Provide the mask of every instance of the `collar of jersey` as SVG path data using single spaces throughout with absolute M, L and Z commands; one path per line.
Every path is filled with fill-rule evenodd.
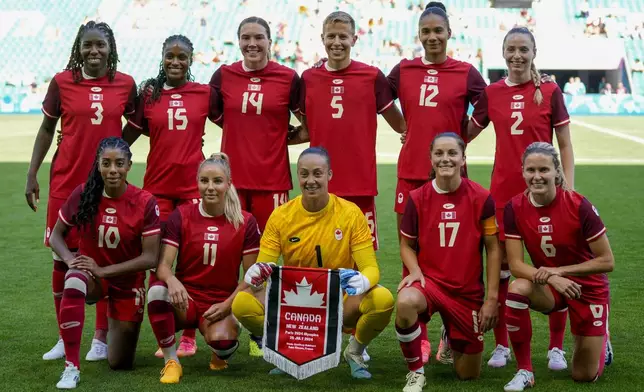
M 447 63 L 450 58 L 451 57 L 447 56 L 445 61 L 441 63 L 436 63 L 430 62 L 427 60 L 426 60 L 424 56 L 422 56 L 420 57 L 422 64 L 427 65 L 441 66 Z
M 339 69 L 332 68 L 328 65 L 328 61 L 325 61 L 324 64 L 325 69 L 330 72 L 338 72 L 343 71 L 349 68 L 352 64 L 352 60 L 350 60 L 350 62 L 345 68 Z
M 452 192 L 444 190 L 438 187 L 437 183 L 435 178 L 433 181 L 432 179 L 432 185 L 435 191 L 439 194 L 446 194 L 456 192 L 460 187 L 463 183 L 463 181 L 464 179 L 461 180 L 461 183 L 457 189 Z
M 555 197 L 550 204 L 546 205 L 542 205 L 537 203 L 534 199 L 532 195 L 532 193 L 528 192 L 528 200 L 533 207 L 539 208 L 548 207 L 554 205 L 558 199 L 560 192 L 561 188 L 557 186 L 556 190 L 556 194 Z
M 326 206 L 319 211 L 315 212 L 313 212 L 309 211 L 304 208 L 302 200 L 304 199 L 300 195 L 300 199 L 298 205 L 303 214 L 313 217 L 314 216 L 320 216 L 326 214 L 334 200 L 333 194 L 329 194 L 329 200 Z
M 531 82 L 531 80 L 528 81 L 523 83 L 515 83 L 510 81 L 508 76 L 504 79 L 504 83 L 509 87 L 521 86 L 523 85 Z
M 94 77 L 87 74 L 84 70 L 85 69 L 81 67 L 81 70 L 83 79 L 90 80 L 98 79 L 98 77 Z
M 199 204 L 199 212 L 201 215 L 202 216 L 206 218 L 220 218 L 220 216 L 213 216 L 207 213 L 203 207 L 203 201 L 200 201 Z
M 254 72 L 258 72 L 263 70 L 267 68 L 270 62 L 270 59 L 265 66 L 259 69 L 253 69 L 247 68 L 242 60 L 241 62 L 242 68 L 245 72 L 250 72 L 250 73 Z
M 110 199 L 118 199 L 127 193 L 129 188 L 129 184 L 126 184 L 126 188 L 122 195 L 118 197 L 113 198 L 106 194 L 105 190 L 103 190 L 102 195 L 104 197 Z

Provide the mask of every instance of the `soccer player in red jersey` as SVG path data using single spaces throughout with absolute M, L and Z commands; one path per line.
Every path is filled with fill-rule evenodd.
M 536 142 L 528 146 L 523 156 L 523 176 L 528 189 L 510 200 L 505 207 L 504 219 L 507 255 L 514 280 L 510 286 L 506 304 L 508 331 L 517 361 L 518 373 L 505 387 L 505 391 L 521 391 L 534 385 L 531 355 L 532 326 L 529 309 L 547 314 L 565 308 L 569 309 L 571 329 L 574 339 L 574 354 L 572 362 L 572 378 L 579 382 L 593 382 L 602 374 L 605 363 L 610 290 L 606 273 L 614 270 L 614 259 L 604 225 L 595 207 L 584 197 L 568 188 L 556 150 L 550 143 Z M 524 263 L 524 244 L 534 266 Z
M 357 40 L 355 21 L 348 13 L 336 11 L 327 16 L 323 23 L 322 39 L 328 58 L 321 66 L 306 70 L 302 75 L 300 110 L 306 125 L 292 143 L 309 142 L 311 146 L 323 146 L 335 161 L 334 179 L 329 185 L 330 192 L 356 204 L 362 211 L 367 219 L 371 231 L 374 248 L 378 249 L 375 197 L 377 193 L 376 154 L 377 115 L 381 114 L 396 132 L 402 133 L 406 130 L 404 118 L 395 104 L 387 78 L 378 68 L 351 59 L 351 50 Z
M 136 86 L 132 77 L 117 71 L 118 55 L 113 32 L 107 24 L 90 21 L 80 27 L 76 36 L 68 63 L 64 71 L 54 76 L 50 83 L 42 108 L 44 116 L 36 138 L 28 172 L 25 192 L 28 205 L 36 212 L 40 191 L 37 179 L 37 173 L 51 145 L 59 117 L 62 121 L 62 132 L 51 166 L 45 237 L 45 245 L 49 247 L 49 237 L 57 220 L 59 209 L 77 186 L 84 183 L 93 166 L 96 149 L 102 139 L 111 136 L 121 136 L 122 130 L 121 117 L 131 115 L 135 110 Z M 97 304 L 96 330 L 91 348 L 85 359 L 93 361 L 106 359 L 107 316 L 107 303 L 102 300 Z M 52 286 L 57 320 L 59 316 L 66 267 L 60 256 L 53 252 Z M 46 360 L 57 359 L 64 357 L 63 342 L 60 338 L 58 343 L 42 357 Z M 77 251 L 79 238 L 76 230 L 72 228 L 66 239 L 67 247 L 73 251 Z
M 500 239 L 504 242 L 503 215 L 504 206 L 514 196 L 524 191 L 526 186 L 521 173 L 521 156 L 529 144 L 539 141 L 553 143 L 553 128 L 561 151 L 563 169 L 567 182 L 573 187 L 574 173 L 574 158 L 569 126 L 570 120 L 564 101 L 563 95 L 556 83 L 541 83 L 541 77 L 535 66 L 536 47 L 534 36 L 526 27 L 516 27 L 507 33 L 503 43 L 503 53 L 508 69 L 508 77 L 488 86 L 480 97 L 468 127 L 468 141 L 474 139 L 491 121 L 494 125 L 496 140 L 496 150 L 490 190 L 496 203 L 496 215 L 500 230 Z M 503 260 L 499 299 L 501 305 L 499 322 L 494 331 L 497 345 L 488 363 L 492 367 L 504 367 L 510 357 L 507 329 L 505 319 L 505 300 L 507 293 L 510 275 L 507 261 Z M 563 347 L 567 313 L 564 309 L 550 314 L 549 319 L 550 323 L 549 368 L 553 370 L 562 370 L 567 368 Z
M 224 119 L 221 151 L 228 155 L 243 210 L 253 213 L 262 231 L 273 210 L 288 200 L 288 193 L 292 186 L 287 146 L 287 137 L 291 111 L 299 118 L 299 77 L 294 70 L 269 60 L 270 56 L 271 34 L 268 24 L 264 19 L 257 17 L 248 17 L 240 23 L 237 33 L 243 60 L 229 65 L 222 65 L 213 75 L 209 85 L 214 87 L 220 99 L 220 109 Z
M 431 143 L 431 159 L 434 179 L 416 190 L 411 191 L 401 226 L 401 255 L 406 271 L 406 276 L 398 286 L 396 321 L 396 331 L 409 371 L 404 392 L 420 392 L 426 383 L 422 359 L 421 346 L 423 335 L 421 327 L 436 311 L 440 314 L 446 328 L 446 333 L 454 358 L 454 368 L 459 379 L 474 379 L 480 375 L 483 346 L 483 334 L 495 326 L 497 317 L 497 301 L 501 256 L 500 247 L 497 237 L 494 202 L 489 192 L 478 184 L 461 176 L 465 163 L 465 142 L 455 133 L 440 133 Z M 487 254 L 487 289 L 483 283 L 483 243 Z
M 131 167 L 131 153 L 127 144 L 121 138 L 109 137 L 100 141 L 94 165 L 85 184 L 78 185 L 58 212 L 59 217 L 50 237 L 50 245 L 68 269 L 65 275 L 60 314 L 60 329 L 65 348 L 66 366 L 57 385 L 59 389 L 75 389 L 80 379 L 79 354 L 86 303 L 93 303 L 108 296 L 108 313 L 109 335 L 107 351 L 109 364 L 112 369 L 132 369 L 145 304 L 145 271 L 156 266 L 160 244 L 159 210 L 155 198 L 149 193 L 127 183 L 127 175 Z M 79 231 L 78 256 L 70 250 L 65 237 L 73 226 Z
M 162 60 L 158 76 L 142 83 L 139 94 L 141 98 L 136 114 L 128 120 L 129 125 L 124 130 L 124 138 L 129 143 L 134 142 L 141 133 L 150 136 L 150 151 L 148 155 L 143 188 L 155 196 L 160 207 L 161 221 L 166 222 L 172 211 L 179 205 L 197 203 L 199 199 L 199 192 L 195 180 L 198 167 L 203 160 L 202 143 L 207 118 L 213 121 L 218 117 L 216 92 L 210 86 L 193 82 L 190 70 L 193 53 L 193 43 L 184 35 L 172 35 L 165 40 L 162 47 Z M 194 329 L 187 328 L 179 342 L 178 357 L 195 355 L 197 348 Z M 154 354 L 158 357 L 164 357 L 160 349 Z M 156 279 L 151 272 L 151 280 Z
M 467 125 L 467 110 L 470 103 L 476 103 L 486 84 L 479 72 L 469 63 L 453 59 L 447 56 L 447 43 L 452 34 L 445 6 L 439 2 L 429 2 L 419 19 L 418 36 L 424 48 L 424 56 L 410 60 L 404 59 L 392 69 L 388 77 L 395 96 L 399 98 L 407 128 L 406 138 L 398 158 L 398 179 L 394 209 L 397 214 L 398 230 L 400 225 L 410 191 L 423 185 L 427 181 L 431 167 L 428 155 L 430 143 L 437 134 L 448 131 L 455 132 L 464 139 Z M 446 363 L 451 362 L 451 355 L 442 339 L 437 354 L 437 360 Z M 431 349 L 426 339 L 423 344 L 423 356 L 428 360 Z M 427 330 L 423 324 L 423 337 Z
M 165 227 L 159 265 L 156 270 L 159 281 L 152 284 L 148 292 L 148 307 L 151 324 L 159 345 L 163 352 L 165 363 L 161 378 L 161 383 L 178 383 L 182 375 L 182 369 L 174 348 L 174 331 L 184 328 L 198 328 L 213 351 L 210 364 L 212 371 L 227 368 L 226 360 L 236 351 L 238 344 L 239 325 L 231 312 L 232 301 L 240 290 L 249 287 L 243 281 L 238 284 L 240 264 L 246 270 L 255 262 L 259 251 L 260 232 L 255 218 L 249 213 L 242 211 L 239 198 L 231 181 L 231 172 L 227 155 L 219 153 L 204 161 L 198 171 L 198 187 L 202 199 L 200 203 L 179 206 L 171 215 Z M 172 266 L 178 254 L 176 272 L 172 273 Z

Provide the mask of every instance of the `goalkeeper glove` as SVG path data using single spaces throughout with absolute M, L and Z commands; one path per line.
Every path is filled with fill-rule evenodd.
M 260 287 L 270 276 L 272 272 L 272 266 L 276 264 L 272 263 L 255 263 L 248 269 L 244 277 L 244 281 L 248 284 L 256 288 Z
M 369 290 L 371 285 L 368 279 L 362 274 L 358 271 L 351 269 L 340 269 L 340 281 L 342 289 L 350 296 L 360 295 L 363 294 Z

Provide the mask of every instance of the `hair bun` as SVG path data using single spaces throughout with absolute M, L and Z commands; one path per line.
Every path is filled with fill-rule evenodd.
M 431 1 L 426 5 L 425 10 L 434 7 L 439 8 L 446 12 L 447 12 L 446 9 L 445 5 L 441 2 L 435 1 Z
M 212 153 L 209 158 L 210 159 L 219 159 L 224 161 L 229 162 L 229 159 L 226 153 L 222 152 L 217 152 L 219 153 Z

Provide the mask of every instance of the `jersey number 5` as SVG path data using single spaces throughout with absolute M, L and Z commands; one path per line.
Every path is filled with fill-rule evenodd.
M 98 240 L 98 247 L 101 248 L 106 247 L 109 249 L 115 249 L 118 245 L 120 241 L 120 235 L 117 226 L 108 226 L 106 230 L 106 225 L 99 225 L 98 230 L 99 237 Z
M 330 104 L 331 107 L 336 110 L 333 114 L 332 112 L 332 118 L 342 118 L 343 113 L 342 96 L 333 96 L 333 97 Z
M 203 246 L 203 264 L 206 265 L 214 266 L 216 261 L 217 245 L 216 243 L 212 244 L 206 243 Z
M 167 111 L 168 117 L 168 128 L 170 131 L 175 130 L 182 130 L 180 131 L 186 130 L 188 123 L 188 119 L 186 115 L 186 108 L 178 108 L 174 109 L 170 107 Z
M 438 95 L 439 91 L 438 85 L 430 85 L 422 84 L 420 88 L 420 93 L 419 106 L 435 107 L 439 104 L 436 102 L 432 102 L 432 99 Z
M 249 92 L 243 92 L 243 98 L 241 112 L 245 114 L 247 111 L 249 103 L 256 108 L 256 114 L 261 116 L 263 97 L 263 93 Z
M 455 242 L 460 224 L 460 222 L 439 222 L 440 242 L 440 247 L 453 247 Z M 449 244 L 448 242 L 446 246 L 446 233 L 447 229 L 452 229 L 451 234 L 449 240 Z

